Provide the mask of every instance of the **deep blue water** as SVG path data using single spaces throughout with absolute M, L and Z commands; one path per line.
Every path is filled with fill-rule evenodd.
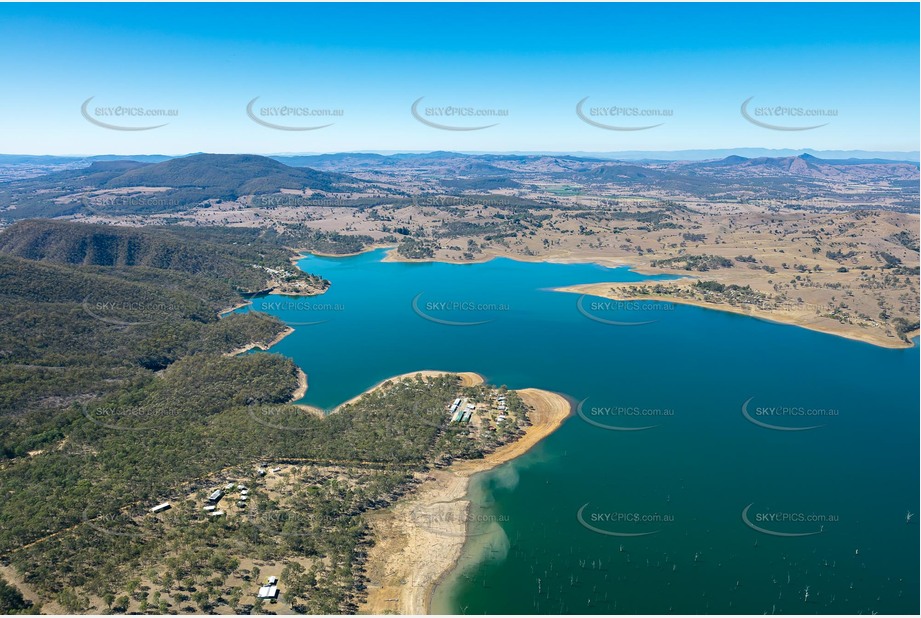
M 493 522 L 474 525 L 460 565 L 436 590 L 433 611 L 480 613 L 919 613 L 919 534 L 916 516 L 906 523 L 906 513 L 919 511 L 919 348 L 891 350 L 798 328 L 701 308 L 660 303 L 635 303 L 613 308 L 602 299 L 552 292 L 549 288 L 580 283 L 649 279 L 623 268 L 520 262 L 504 259 L 471 265 L 387 263 L 377 251 L 347 258 L 305 257 L 300 268 L 331 280 L 330 291 L 312 299 L 270 295 L 254 299 L 252 308 L 276 315 L 296 328 L 271 351 L 292 357 L 308 375 L 309 389 L 303 402 L 329 409 L 389 376 L 422 369 L 480 372 L 492 384 L 549 389 L 569 396 L 593 424 L 576 415 L 527 455 L 473 479 L 473 513 Z M 747 400 L 750 418 L 782 428 L 822 425 L 807 431 L 768 430 L 744 418 L 741 407 Z M 654 426 L 642 431 L 614 430 L 595 425 L 624 428 Z

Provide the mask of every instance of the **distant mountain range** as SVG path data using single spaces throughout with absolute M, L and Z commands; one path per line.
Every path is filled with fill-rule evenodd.
M 17 219 L 97 213 L 115 215 L 181 212 L 214 200 L 232 201 L 247 196 L 277 195 L 280 201 L 292 197 L 281 195 L 284 190 L 307 192 L 315 197 L 341 193 L 406 197 L 398 188 L 402 182 L 414 182 L 426 192 L 460 194 L 526 187 L 538 191 L 549 182 L 614 187 L 635 191 L 652 191 L 714 199 L 768 198 L 795 199 L 818 195 L 828 197 L 839 195 L 844 204 L 871 198 L 844 191 L 849 183 L 870 183 L 875 197 L 886 196 L 889 204 L 900 210 L 917 211 L 919 172 L 918 162 L 881 159 L 823 159 L 805 152 L 783 157 L 746 157 L 736 154 L 717 159 L 670 161 L 617 161 L 598 157 L 510 154 L 475 155 L 442 151 L 391 155 L 351 153 L 287 157 L 282 160 L 256 155 L 197 154 L 155 162 L 120 159 L 91 161 L 88 166 L 61 170 L 29 178 L 0 183 L 0 218 Z
M 94 209 L 113 212 L 146 214 L 184 210 L 208 200 L 234 200 L 240 197 L 277 193 L 284 189 L 337 193 L 367 186 L 366 182 L 338 173 L 289 166 L 272 159 L 256 155 L 232 155 L 199 154 L 152 163 L 128 160 L 94 161 L 87 167 L 61 171 L 0 185 L 0 209 L 12 207 L 12 218 L 48 217 L 72 215 Z M 92 192 L 133 188 L 145 189 L 145 197 L 138 197 L 124 192 L 116 197 L 108 195 L 109 204 L 99 204 Z M 162 189 L 151 194 L 149 188 Z
M 712 149 L 657 151 L 567 152 L 510 152 L 505 154 L 561 156 L 575 156 L 580 157 L 637 161 L 696 161 L 718 159 L 733 156 L 740 156 L 748 158 L 769 157 L 786 157 L 806 154 L 825 159 L 883 159 L 897 161 L 911 161 L 918 162 L 921 158 L 921 151 L 877 151 L 855 150 L 817 150 L 808 148 L 800 149 L 734 148 L 732 149 Z M 490 153 L 469 153 L 473 154 L 492 154 Z
M 335 153 L 279 153 L 262 155 L 295 167 L 311 166 L 315 162 L 362 163 L 395 159 L 422 159 L 447 155 L 515 157 L 557 157 L 608 160 L 651 161 L 695 161 L 712 160 L 735 156 L 749 158 L 770 157 L 781 158 L 805 154 L 828 160 L 853 159 L 878 159 L 890 161 L 909 161 L 918 162 L 921 158 L 920 151 L 815 150 L 809 148 L 795 149 L 736 148 L 663 151 L 612 151 L 608 152 L 562 151 L 458 152 L 412 152 L 378 151 Z M 69 156 L 0 154 L 0 165 L 32 164 L 36 165 L 89 164 L 95 161 L 128 160 L 152 163 L 204 153 L 192 153 L 188 155 L 73 155 Z

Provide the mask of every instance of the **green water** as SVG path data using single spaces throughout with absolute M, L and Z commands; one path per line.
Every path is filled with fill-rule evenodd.
M 919 512 L 919 349 L 889 350 L 797 328 L 700 308 L 654 303 L 604 306 L 601 300 L 548 291 L 566 284 L 646 279 L 626 269 L 495 260 L 475 265 L 383 263 L 379 251 L 348 258 L 306 257 L 300 266 L 333 282 L 326 295 L 310 299 L 270 296 L 254 299 L 253 308 L 277 315 L 296 330 L 271 350 L 292 357 L 308 375 L 310 386 L 304 402 L 330 408 L 391 375 L 422 369 L 477 371 L 492 383 L 557 391 L 582 404 L 581 412 L 525 456 L 475 478 L 471 486 L 472 514 L 485 523 L 472 525 L 461 562 L 436 590 L 432 608 L 436 613 L 919 613 L 919 532 L 916 516 L 906 523 L 906 512 Z M 750 418 L 782 429 L 821 425 L 805 432 L 768 429 L 747 420 L 741 408 L 747 399 Z

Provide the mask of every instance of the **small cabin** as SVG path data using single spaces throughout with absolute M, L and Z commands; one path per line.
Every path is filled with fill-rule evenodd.
M 218 489 L 211 493 L 208 498 L 208 501 L 213 502 L 217 502 L 222 498 L 224 494 L 223 490 Z
M 260 586 L 257 596 L 260 599 L 273 599 L 277 598 L 278 594 L 278 590 L 277 586 L 273 585 Z

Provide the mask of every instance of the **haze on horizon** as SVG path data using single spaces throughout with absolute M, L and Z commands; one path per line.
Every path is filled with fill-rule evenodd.
M 914 4 L 583 5 L 540 4 L 523 13 L 507 5 L 337 5 L 263 5 L 258 13 L 243 5 L 117 5 L 98 13 L 81 6 L 0 5 L 0 48 L 5 58 L 21 58 L 0 68 L 6 96 L 0 99 L 0 126 L 5 154 L 112 154 L 216 152 L 299 153 L 374 151 L 537 152 L 607 152 L 761 148 L 805 150 L 912 152 L 919 150 L 919 6 Z M 169 117 L 142 118 L 106 115 L 106 107 L 174 111 Z M 487 109 L 485 118 L 438 114 L 438 107 Z M 330 112 L 318 117 L 280 115 L 270 110 L 282 107 Z M 80 113 L 83 105 L 93 119 L 121 127 L 164 126 L 144 131 L 113 130 L 92 122 Z M 312 130 L 284 130 L 254 121 L 252 115 L 268 124 Z M 754 123 L 740 113 L 745 100 Z M 821 116 L 797 116 L 790 108 Z M 786 108 L 778 117 L 768 110 Z M 477 130 L 451 130 L 491 125 Z

